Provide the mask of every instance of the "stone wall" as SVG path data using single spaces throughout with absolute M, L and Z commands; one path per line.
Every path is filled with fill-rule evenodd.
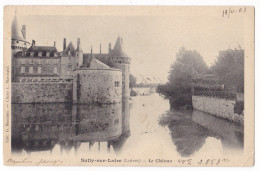
M 192 102 L 193 108 L 194 108 L 198 110 L 224 118 L 228 119 L 232 121 L 238 122 L 243 124 L 244 122 L 244 115 L 242 114 L 240 115 L 236 113 L 234 113 L 234 106 L 236 102 L 235 100 L 229 100 L 217 98 L 215 98 L 204 96 L 192 96 Z
M 35 82 L 33 83 L 12 83 L 12 103 L 51 103 L 68 102 L 72 102 L 72 89 L 73 84 L 71 83 L 40 83 Z
M 73 84 L 73 101 L 74 103 L 83 104 L 88 104 L 97 103 L 104 104 L 117 103 L 122 101 L 122 73 L 120 70 L 116 69 L 90 69 L 86 68 L 84 69 L 80 69 L 76 71 L 74 71 Z

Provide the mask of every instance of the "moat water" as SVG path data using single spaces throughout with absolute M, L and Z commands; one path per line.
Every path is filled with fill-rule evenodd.
M 188 157 L 197 156 L 205 152 L 216 155 L 221 154 L 239 154 L 243 153 L 244 139 L 244 126 L 197 110 L 169 110 L 169 102 L 155 93 L 148 96 L 139 96 L 133 97 L 118 104 L 108 105 L 74 105 L 61 103 L 55 104 L 12 104 L 12 150 L 13 154 L 26 156 L 45 155 L 73 155 L 88 156 L 92 154 L 106 154 L 110 156 L 141 156 L 147 153 L 157 156 L 164 154 L 170 154 L 174 156 Z

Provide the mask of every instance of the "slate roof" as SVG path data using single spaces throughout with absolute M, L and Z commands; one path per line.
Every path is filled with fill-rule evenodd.
M 115 57 L 128 57 L 128 56 L 125 52 L 123 45 L 123 41 L 121 37 L 118 36 L 118 37 L 113 50 L 112 51 L 112 56 Z
M 66 48 L 62 53 L 63 56 L 68 55 L 69 55 L 69 50 L 70 52 L 70 54 L 73 56 L 75 56 L 75 48 L 73 44 L 72 43 L 71 41 L 68 46 Z
M 12 39 L 25 41 L 25 40 L 22 33 L 21 29 L 19 27 L 17 19 L 17 18 L 16 14 L 12 23 L 11 30 L 12 36 L 11 34 L 12 38 Z
M 25 51 L 25 57 L 27 57 L 31 56 L 31 52 L 35 52 L 34 53 L 33 57 L 38 57 L 39 52 L 42 52 L 42 57 L 46 57 L 46 53 L 49 52 L 50 52 L 50 57 L 54 57 L 54 55 L 57 51 L 56 47 L 52 46 L 31 46 L 30 48 Z M 18 57 L 22 56 L 22 52 L 23 53 L 21 50 L 20 52 L 18 52 L 14 55 Z
M 111 68 L 107 65 L 98 60 L 94 57 L 94 58 L 91 59 L 90 63 L 89 68 L 96 69 L 107 69 Z

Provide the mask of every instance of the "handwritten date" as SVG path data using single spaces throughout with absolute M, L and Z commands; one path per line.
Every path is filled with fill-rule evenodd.
M 222 17 L 228 17 L 228 18 L 233 14 L 237 13 L 237 14 L 241 13 L 239 14 L 246 13 L 247 9 L 246 7 L 233 8 L 231 7 L 228 9 L 224 9 L 222 13 Z

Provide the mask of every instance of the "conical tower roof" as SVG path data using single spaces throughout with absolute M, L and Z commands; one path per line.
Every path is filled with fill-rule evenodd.
M 118 37 L 113 50 L 113 56 L 118 57 L 128 57 L 128 56 L 125 52 L 123 45 L 123 42 L 121 37 L 119 35 Z
M 20 28 L 19 27 L 17 19 L 17 18 L 16 14 L 12 23 L 12 28 L 11 29 L 12 33 L 11 31 L 12 35 L 12 39 L 19 40 L 23 40 L 24 41 L 25 40 L 22 34 L 22 32 Z

